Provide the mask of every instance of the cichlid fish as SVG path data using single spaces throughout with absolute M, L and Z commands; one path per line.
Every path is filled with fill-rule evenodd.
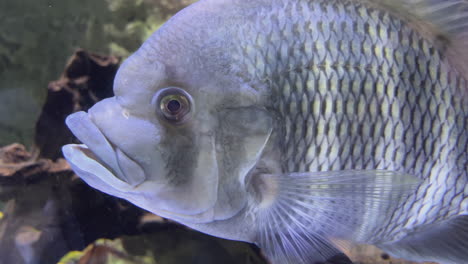
M 119 70 L 114 83 L 115 96 L 98 103 L 88 111 L 71 114 L 66 123 L 83 144 L 64 146 L 63 153 L 77 174 L 91 186 L 103 192 L 125 199 L 145 209 L 211 235 L 256 243 L 275 264 L 314 263 L 327 260 L 340 253 L 341 241 L 373 244 L 398 257 L 419 261 L 437 261 L 443 263 L 468 263 L 468 2 L 464 0 L 202 0 L 177 14 L 144 43 L 140 49 L 125 61 Z

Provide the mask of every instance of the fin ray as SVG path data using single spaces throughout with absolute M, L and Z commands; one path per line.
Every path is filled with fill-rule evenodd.
M 342 254 L 338 246 L 333 242 L 335 238 L 348 239 L 360 242 L 366 242 L 370 237 L 374 229 L 385 223 L 388 216 L 415 187 L 419 184 L 419 180 L 409 175 L 390 171 L 330 171 L 326 172 L 296 173 L 281 175 L 264 174 L 259 176 L 266 186 L 277 186 L 268 190 L 261 190 L 267 195 L 260 195 L 265 201 L 260 200 L 257 206 L 257 222 L 259 230 L 257 237 L 257 243 L 263 248 L 268 256 L 277 263 L 292 263 L 296 264 L 322 262 Z
M 406 14 L 406 16 L 416 17 L 419 20 L 426 23 L 432 24 L 439 33 L 448 34 L 452 37 L 456 37 L 459 35 L 468 34 L 468 25 L 465 24 L 468 20 L 468 0 L 367 0 L 370 2 L 374 2 L 382 4 L 400 14 Z

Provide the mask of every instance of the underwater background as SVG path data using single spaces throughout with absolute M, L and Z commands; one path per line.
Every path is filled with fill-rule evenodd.
M 61 154 L 60 146 L 77 141 L 64 124 L 65 117 L 74 112 L 88 109 L 99 100 L 112 96 L 112 82 L 120 63 L 141 45 L 143 41 L 172 15 L 195 0 L 1 0 L 0 4 L 0 264 L 71 263 L 156 263 L 160 264 L 193 263 L 267 263 L 258 248 L 250 244 L 219 239 L 193 231 L 176 223 L 148 213 L 123 200 L 106 195 L 91 188 L 75 176 Z M 377 264 L 381 263 L 406 264 L 411 262 L 392 259 L 384 253 L 372 247 L 357 246 L 347 252 L 356 263 Z M 341 263 L 338 258 L 332 263 Z

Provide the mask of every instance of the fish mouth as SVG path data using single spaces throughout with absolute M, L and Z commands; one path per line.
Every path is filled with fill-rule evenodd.
M 214 209 L 210 201 L 210 206 L 201 210 L 197 210 L 190 213 L 183 211 L 175 211 L 166 202 L 170 200 L 169 198 L 164 199 L 164 194 L 169 193 L 177 193 L 165 183 L 148 180 L 143 168 L 129 157 L 128 155 L 109 139 L 99 127 L 99 123 L 93 120 L 93 115 L 83 112 L 78 112 L 67 117 L 66 122 L 67 125 L 73 133 L 83 144 L 73 144 L 65 145 L 62 149 L 63 154 L 77 175 L 89 185 L 94 188 L 108 194 L 125 199 L 138 206 L 158 215 L 181 222 L 202 223 L 213 221 Z
M 82 172 L 83 176 L 78 173 L 77 174 L 87 182 L 90 178 L 88 174 L 92 174 L 109 185 L 113 185 L 118 189 L 126 189 L 137 186 L 146 180 L 146 176 L 142 167 L 111 142 L 91 119 L 87 113 L 80 111 L 67 117 L 66 124 L 73 133 L 83 144 L 71 144 L 63 146 L 63 154 L 77 172 Z

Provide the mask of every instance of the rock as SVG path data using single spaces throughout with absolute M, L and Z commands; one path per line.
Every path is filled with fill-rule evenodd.
M 58 264 L 111 264 L 117 263 L 124 264 L 156 264 L 157 262 L 150 256 L 133 256 L 128 254 L 123 247 L 121 239 L 112 240 L 104 239 L 100 239 L 87 247 L 81 252 L 72 252 L 63 257 Z
M 32 155 L 26 152 L 24 146 L 18 144 L 14 144 L 0 149 L 0 201 L 5 204 L 0 208 L 3 216 L 0 220 L 0 264 L 55 263 L 69 251 L 80 250 L 100 237 L 115 238 L 124 234 L 138 234 L 138 230 L 143 211 L 119 199 L 94 190 L 74 175 L 65 159 L 52 160 L 48 159 L 30 159 Z
M 19 263 L 52 263 L 65 252 L 69 249 L 67 245 L 61 228 L 68 219 L 63 217 L 63 208 L 70 202 L 59 181 L 65 177 L 71 178 L 73 174 L 65 160 L 61 159 L 55 162 L 43 159 L 35 160 L 32 155 L 26 152 L 24 146 L 18 144 L 14 144 L 0 149 L 0 200 L 5 203 L 3 210 L 3 217 L 0 221 L 0 264 Z
M 54 160 L 62 156 L 61 151 L 61 146 L 76 141 L 74 137 L 65 125 L 65 118 L 70 114 L 77 111 L 86 111 L 97 102 L 105 98 L 113 96 L 113 92 L 112 88 L 114 77 L 120 62 L 119 58 L 112 56 L 104 56 L 87 52 L 83 50 L 77 50 L 68 63 L 62 76 L 59 80 L 51 82 L 48 87 L 48 92 L 46 100 L 36 125 L 35 132 L 35 145 L 38 149 L 39 157 L 48 158 Z
M 24 146 L 16 143 L 0 149 L 0 182 L 3 186 L 15 184 L 23 184 L 28 181 L 32 181 L 38 178 L 50 176 L 47 174 L 46 176 L 45 172 L 52 173 L 59 173 L 67 171 L 71 173 L 69 164 L 63 159 L 59 159 L 55 162 L 47 159 L 34 159 L 32 154 L 26 151 Z
M 35 261 L 39 257 L 35 255 L 38 253 L 34 246 L 39 240 L 41 236 L 42 232 L 30 226 L 21 226 L 15 236 L 15 244 L 22 257 L 26 263 L 30 263 Z

